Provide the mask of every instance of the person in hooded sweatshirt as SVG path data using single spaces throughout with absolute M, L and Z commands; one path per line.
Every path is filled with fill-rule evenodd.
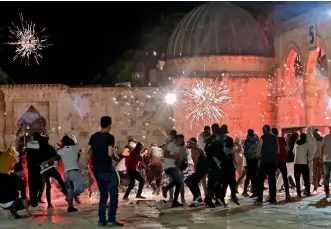
M 262 204 L 264 187 L 264 181 L 268 175 L 269 193 L 269 198 L 266 200 L 271 203 L 276 203 L 276 179 L 277 163 L 277 159 L 279 152 L 279 147 L 277 137 L 271 133 L 270 125 L 264 125 L 262 131 L 263 129 L 263 134 L 259 143 L 258 152 L 260 156 L 260 166 L 258 171 L 259 177 L 259 181 L 258 198 L 255 202 L 255 204 Z
M 295 154 L 294 163 L 294 174 L 296 183 L 297 195 L 300 199 L 301 195 L 301 184 L 300 180 L 302 174 L 303 177 L 305 186 L 305 194 L 306 196 L 310 196 L 310 189 L 309 168 L 309 162 L 312 158 L 312 152 L 310 151 L 311 147 L 310 147 L 308 142 L 307 141 L 307 136 L 305 133 L 301 133 L 300 138 L 296 143 L 294 147 L 294 156 Z

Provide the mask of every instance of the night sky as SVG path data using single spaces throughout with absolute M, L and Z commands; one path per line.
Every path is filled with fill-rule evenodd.
M 0 39 L 1 43 L 10 41 L 8 37 L 9 33 L 8 27 L 11 22 L 19 24 L 19 13 L 23 13 L 26 20 L 35 22 L 38 31 L 47 26 L 46 32 L 49 37 L 49 42 L 54 45 L 43 51 L 43 58 L 38 66 L 33 60 L 28 68 L 18 61 L 11 61 L 14 54 L 14 47 L 4 44 L 0 50 L 0 67 L 6 71 L 17 83 L 60 83 L 68 85 L 88 85 L 99 73 L 104 72 L 107 64 L 114 62 L 120 55 L 128 49 L 135 48 L 139 40 L 139 35 L 142 30 L 153 26 L 162 13 L 166 15 L 178 12 L 188 12 L 196 6 L 203 4 L 203 2 L 18 2 L 0 2 Z M 271 3 L 238 3 L 232 2 L 243 7 L 260 6 L 265 6 Z

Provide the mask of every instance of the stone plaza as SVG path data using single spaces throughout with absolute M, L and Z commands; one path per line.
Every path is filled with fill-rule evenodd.
M 231 203 L 225 208 L 221 207 L 213 209 L 209 209 L 202 206 L 193 208 L 189 207 L 170 209 L 161 201 L 161 197 L 150 197 L 149 200 L 139 201 L 132 200 L 131 202 L 127 203 L 120 201 L 118 212 L 118 218 L 125 223 L 124 229 L 198 229 L 204 227 L 211 229 L 236 229 L 245 228 L 249 229 L 258 228 L 268 228 L 272 229 L 277 228 L 301 229 L 329 228 L 331 225 L 331 216 L 330 212 L 331 208 L 331 203 L 325 200 L 321 188 L 319 192 L 315 193 L 310 197 L 288 202 L 283 201 L 284 193 L 277 193 L 279 202 L 273 205 L 265 203 L 263 206 L 255 206 L 252 199 L 240 199 L 241 206 L 237 206 Z M 8 219 L 6 212 L 0 210 L 0 228 L 11 229 L 30 229 L 34 228 L 47 229 L 78 229 L 97 228 L 97 217 L 98 201 L 95 197 L 91 199 L 86 196 L 82 198 L 82 204 L 78 206 L 79 212 L 71 214 L 66 213 L 66 203 L 61 198 L 54 202 L 54 210 L 34 211 L 32 218 L 25 218 L 18 220 Z M 192 198 L 187 192 L 186 196 L 188 200 Z

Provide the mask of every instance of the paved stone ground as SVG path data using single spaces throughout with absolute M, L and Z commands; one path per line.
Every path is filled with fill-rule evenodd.
M 320 189 L 319 192 L 310 197 L 292 201 L 287 204 L 283 199 L 284 193 L 278 194 L 278 204 L 273 205 L 265 204 L 262 206 L 253 206 L 253 200 L 245 199 L 240 199 L 241 207 L 230 203 L 228 208 L 221 207 L 214 209 L 206 209 L 205 207 L 169 209 L 163 205 L 159 197 L 151 197 L 151 200 L 137 202 L 133 199 L 132 203 L 123 203 L 121 200 L 118 212 L 118 218 L 124 220 L 125 224 L 125 229 L 160 229 L 171 228 L 183 229 L 187 228 L 192 229 L 200 229 L 204 227 L 211 229 L 217 228 L 234 229 L 284 228 L 289 229 L 307 228 L 311 229 L 318 228 L 331 228 L 331 203 L 323 199 L 323 194 Z M 78 229 L 97 228 L 97 199 L 89 199 L 87 196 L 81 198 L 83 203 L 78 206 L 80 212 L 67 214 L 66 209 L 66 203 L 62 200 L 54 200 L 53 204 L 55 208 L 51 211 L 45 209 L 41 211 L 34 212 L 32 217 L 19 220 L 8 219 L 6 211 L 0 211 L 0 229 L 63 229 Z M 193 198 L 187 194 L 187 200 Z

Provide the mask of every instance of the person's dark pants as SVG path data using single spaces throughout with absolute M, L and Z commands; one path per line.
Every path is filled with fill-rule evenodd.
M 165 170 L 166 175 L 169 176 L 169 177 L 171 181 L 166 187 L 166 191 L 170 190 L 171 188 L 175 187 L 175 189 L 173 201 L 178 201 L 178 197 L 182 187 L 183 183 L 183 182 L 181 178 L 180 173 L 181 172 L 178 167 L 173 167 Z
M 144 184 L 144 180 L 140 173 L 136 170 L 128 170 L 128 174 L 130 179 L 130 183 L 123 198 L 128 198 L 129 195 L 132 189 L 133 189 L 135 185 L 135 181 L 136 179 L 139 183 L 138 191 L 137 196 L 141 196 Z
M 203 166 L 199 166 L 201 167 L 197 167 L 195 172 L 185 179 L 185 183 L 190 190 L 193 196 L 194 201 L 195 200 L 199 200 L 197 199 L 201 198 L 201 193 L 199 185 L 200 181 L 206 176 L 207 172 L 206 168 Z
M 32 208 L 38 205 L 38 192 L 40 189 L 42 182 L 42 177 L 40 173 L 40 167 L 38 166 L 32 166 L 28 168 L 28 177 L 29 195 Z
M 276 201 L 276 175 L 277 167 L 275 164 L 271 164 L 261 163 L 258 173 L 259 175 L 259 184 L 258 197 L 258 201 L 263 201 L 264 182 L 267 176 L 268 176 L 269 192 L 270 201 Z
M 37 196 L 39 202 L 40 200 L 41 202 L 43 194 L 45 187 L 45 183 L 43 179 L 42 180 L 38 193 L 38 198 Z
M 329 194 L 330 193 L 329 188 L 330 177 L 331 167 L 331 163 L 329 162 L 324 162 L 324 170 L 323 168 L 324 174 L 324 189 L 326 194 Z
M 280 171 L 281 174 L 284 182 L 284 186 L 286 195 L 286 197 L 290 196 L 289 187 L 288 176 L 286 162 L 285 163 L 281 163 L 277 166 Z
M 294 174 L 296 185 L 297 193 L 298 197 L 301 197 L 301 185 L 300 181 L 301 175 L 303 176 L 303 180 L 305 185 L 305 191 L 308 193 L 310 193 L 310 187 L 309 166 L 306 164 L 294 164 Z
M 51 186 L 50 179 L 51 177 L 55 179 L 61 187 L 61 192 L 66 196 L 68 195 L 67 188 L 60 174 L 57 170 L 56 168 L 51 168 L 43 173 L 42 176 L 45 182 L 46 186 L 46 196 L 48 204 L 51 205 Z
M 148 182 L 154 191 L 155 190 L 159 190 L 161 185 L 162 178 L 162 174 L 163 168 L 162 170 L 162 165 L 150 165 L 150 169 L 149 170 L 146 174 L 146 177 Z M 155 184 L 154 182 L 155 180 Z
M 113 168 L 107 172 L 101 172 L 95 171 L 95 174 L 98 186 L 100 193 L 99 209 L 98 214 L 99 218 L 99 222 L 105 223 L 107 221 L 106 218 L 106 209 L 108 198 L 109 195 L 110 197 L 110 202 L 108 212 L 108 221 L 115 221 L 116 214 L 118 206 L 118 187 L 119 183 L 117 175 L 114 169 Z
M 251 181 L 252 188 L 253 194 L 253 196 L 257 196 L 259 191 L 258 192 L 259 186 L 259 179 L 257 173 L 258 175 L 258 160 L 255 158 L 251 159 L 246 159 L 247 163 L 247 171 L 246 180 L 249 179 L 247 182 Z M 248 187 L 248 184 L 247 185 Z
M 208 176 L 207 189 L 206 201 L 211 201 L 214 197 L 219 198 L 221 197 L 221 189 L 222 183 L 224 179 L 224 175 L 222 175 L 222 170 L 215 165 L 213 165 L 209 168 L 208 172 Z
M 228 186 L 230 187 L 231 193 L 231 198 L 236 198 L 236 188 L 235 169 L 228 169 L 230 170 L 226 171 L 223 182 L 221 188 L 221 200 L 225 200 L 223 199 L 225 198 Z

